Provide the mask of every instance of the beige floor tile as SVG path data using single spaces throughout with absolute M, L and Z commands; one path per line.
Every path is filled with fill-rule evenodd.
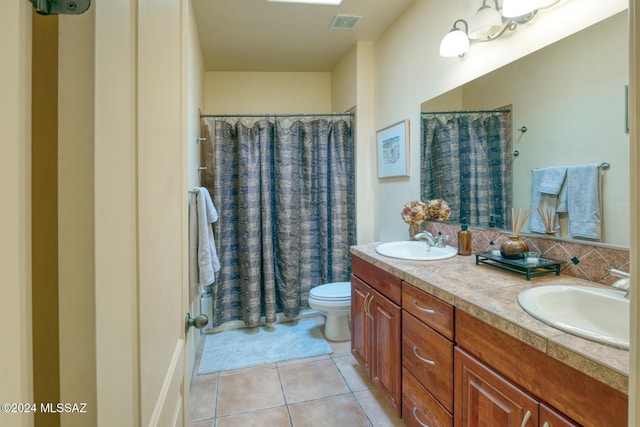
M 352 392 L 373 388 L 374 384 L 370 380 L 362 367 L 351 354 L 345 356 L 333 359 L 340 372 Z
M 399 418 L 391 407 L 387 403 L 377 389 L 373 388 L 353 393 L 364 411 L 374 427 L 404 427 L 405 425 L 403 421 Z
M 234 415 L 233 415 L 216 419 L 216 427 L 291 427 L 291 424 L 288 411 L 283 405 L 282 407 L 275 408 Z
M 219 377 L 219 384 L 216 416 L 222 416 L 281 406 L 285 404 L 277 369 L 266 369 Z
M 220 371 L 218 375 L 223 376 L 233 375 L 250 372 L 254 372 L 260 370 L 268 369 L 272 369 L 276 368 L 276 364 L 274 363 L 267 364 L 237 369 L 224 371 Z
M 279 368 L 282 367 L 296 364 L 313 362 L 321 360 L 328 360 L 331 358 L 330 355 L 321 355 L 319 356 L 311 357 L 307 358 L 290 360 L 288 361 L 278 362 L 277 365 Z
M 288 404 L 300 402 L 329 396 L 333 396 L 349 392 L 349 390 L 334 364 L 332 360 L 323 360 L 319 361 L 291 365 L 278 368 L 286 400 Z
M 330 397 L 296 404 L 288 406 L 294 427 L 372 427 L 367 418 L 354 398 L 350 393 L 345 395 Z
M 334 358 L 339 357 L 346 355 L 351 355 L 351 340 L 347 341 L 343 341 L 337 342 L 331 341 L 327 341 L 332 348 L 333 352 L 331 356 Z
M 192 422 L 188 424 L 188 427 L 213 427 L 214 425 L 214 421 L 212 420 L 208 420 L 204 421 Z
M 199 420 L 213 418 L 215 414 L 216 398 L 217 393 L 218 377 L 216 374 L 210 374 L 208 375 L 194 376 L 190 388 L 190 420 Z

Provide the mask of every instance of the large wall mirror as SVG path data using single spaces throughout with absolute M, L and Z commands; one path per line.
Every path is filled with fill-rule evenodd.
M 537 168 L 599 163 L 607 163 L 611 166 L 601 173 L 602 227 L 600 242 L 621 247 L 629 247 L 630 184 L 629 169 L 629 136 L 626 127 L 627 110 L 625 92 L 628 82 L 628 12 L 624 11 L 449 92 L 421 104 L 421 111 L 488 110 L 510 105 L 512 124 L 512 147 L 515 154 L 510 163 L 513 180 L 512 206 L 516 209 L 531 209 L 532 171 Z M 556 237 L 566 238 L 566 217 L 560 216 L 561 230 Z M 420 198 L 426 198 L 422 188 Z M 530 231 L 525 225 L 524 232 Z

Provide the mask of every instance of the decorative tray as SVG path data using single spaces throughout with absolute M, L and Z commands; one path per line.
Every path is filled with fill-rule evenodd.
M 476 254 L 476 264 L 486 264 L 505 270 L 525 275 L 528 281 L 532 277 L 555 273 L 555 275 L 560 275 L 560 269 L 562 261 L 544 258 L 540 257 L 538 263 L 534 264 L 528 263 L 523 259 L 506 259 L 499 255 L 492 255 L 490 251 Z

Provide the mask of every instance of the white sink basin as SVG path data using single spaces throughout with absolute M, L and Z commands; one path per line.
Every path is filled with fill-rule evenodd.
M 389 242 L 381 244 L 376 247 L 376 252 L 382 255 L 390 257 L 408 260 L 438 260 L 450 258 L 457 254 L 457 249 L 449 246 L 443 248 L 431 247 L 426 242 L 416 241 L 397 241 L 395 242 Z
M 518 302 L 525 311 L 537 319 L 549 325 L 569 333 L 598 342 L 625 349 L 629 349 L 630 323 L 630 307 L 629 300 L 624 297 L 624 292 L 612 289 L 598 288 L 582 286 L 556 285 L 550 285 L 531 288 L 521 292 L 518 296 Z

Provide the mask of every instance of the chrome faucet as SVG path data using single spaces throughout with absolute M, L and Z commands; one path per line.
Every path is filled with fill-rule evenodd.
M 610 269 L 609 272 L 611 275 L 621 278 L 612 284 L 613 289 L 614 288 L 626 291 L 625 296 L 628 300 L 630 293 L 630 274 L 616 269 Z
M 449 237 L 445 235 L 442 235 L 441 231 L 440 233 L 439 231 L 438 236 L 435 237 L 436 242 L 435 247 L 440 248 L 445 248 L 446 246 L 446 242 L 448 241 Z
M 435 246 L 436 244 L 436 240 L 433 235 L 429 232 L 428 231 L 425 231 L 418 233 L 413 236 L 413 240 L 419 240 L 417 241 L 426 240 L 428 245 L 431 246 Z

